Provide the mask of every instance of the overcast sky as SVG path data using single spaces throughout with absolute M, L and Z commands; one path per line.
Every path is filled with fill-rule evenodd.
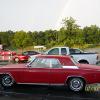
M 41 31 L 51 29 L 55 29 L 55 27 L 61 27 L 61 22 L 62 18 L 68 17 L 72 16 L 78 22 L 75 22 L 79 25 L 84 27 L 84 26 L 88 25 L 95 24 L 99 26 L 100 26 L 100 0 L 0 0 L 0 31 L 12 30 L 15 31 L 19 30 L 32 31 Z

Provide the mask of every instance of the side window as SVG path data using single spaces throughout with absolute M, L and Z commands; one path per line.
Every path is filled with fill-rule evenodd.
M 75 52 L 75 50 L 74 49 L 69 49 L 70 53 L 70 54 L 74 54 Z
M 82 52 L 78 49 L 70 49 L 70 54 L 78 54 Z
M 66 55 L 67 53 L 67 52 L 66 48 L 61 48 L 61 53 L 62 55 Z
M 29 51 L 29 55 L 33 55 L 33 52 L 31 51 Z
M 55 48 L 51 50 L 48 52 L 48 55 L 59 55 L 59 49 L 57 48 Z
M 39 54 L 39 53 L 34 51 L 33 53 L 34 55 Z
M 61 68 L 62 67 L 58 59 L 51 59 L 52 68 Z
M 61 68 L 62 66 L 59 61 L 58 59 L 52 58 L 37 58 L 31 63 L 31 67 L 34 68 Z
M 31 65 L 32 68 L 49 68 L 50 66 L 50 60 L 49 59 L 41 58 L 36 58 L 32 64 Z
M 81 53 L 81 51 L 79 49 L 75 49 L 75 53 Z
M 29 55 L 35 55 L 40 53 L 33 51 L 29 51 Z
M 34 55 L 36 53 L 34 51 L 30 51 L 29 54 L 30 55 Z

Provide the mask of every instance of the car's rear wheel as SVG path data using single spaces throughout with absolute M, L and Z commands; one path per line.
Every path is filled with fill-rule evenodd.
M 10 75 L 3 75 L 1 78 L 1 84 L 5 87 L 10 87 L 14 85 L 14 81 Z
M 68 82 L 68 87 L 71 91 L 78 92 L 83 91 L 85 87 L 85 81 L 84 83 L 83 79 L 79 78 L 71 78 Z

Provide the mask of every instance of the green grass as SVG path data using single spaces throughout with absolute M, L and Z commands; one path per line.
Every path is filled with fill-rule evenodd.
M 90 85 L 87 85 L 85 89 L 86 92 L 100 92 L 100 84 L 94 84 Z

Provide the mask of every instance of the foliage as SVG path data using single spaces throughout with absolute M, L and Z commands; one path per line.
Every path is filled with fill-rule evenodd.
M 43 45 L 47 47 L 48 48 L 55 46 L 64 46 L 75 47 L 79 47 L 84 48 L 89 46 L 86 44 L 100 44 L 100 29 L 99 27 L 95 25 L 87 26 L 82 29 L 81 29 L 79 25 L 77 25 L 75 19 L 74 20 L 71 16 L 70 18 L 66 18 L 62 20 L 63 24 L 63 26 L 59 31 L 55 30 L 51 30 L 39 31 L 40 32 L 36 31 L 32 32 L 18 31 L 14 32 L 10 30 L 5 32 L 0 32 L 0 44 L 2 44 L 7 48 L 14 48 L 18 49 L 19 48 L 23 48 L 21 49 L 36 45 Z

